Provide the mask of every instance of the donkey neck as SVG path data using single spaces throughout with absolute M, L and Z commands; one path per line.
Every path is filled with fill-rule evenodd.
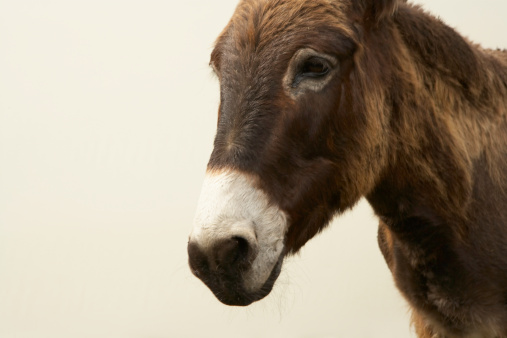
M 481 208 L 498 212 L 498 206 L 507 204 L 507 102 L 507 65 L 494 55 L 468 42 L 448 26 L 416 7 L 402 4 L 391 26 L 385 27 L 395 43 L 392 49 L 380 52 L 390 54 L 385 60 L 389 60 L 390 81 L 386 95 L 391 116 L 390 153 L 386 167 L 377 184 L 367 197 L 377 214 L 393 219 L 411 217 L 415 214 L 430 214 L 444 223 L 467 224 Z M 499 197 L 494 199 L 479 198 L 485 186 Z M 506 216 L 499 215 L 497 219 L 507 223 Z
M 425 73 L 431 77 L 438 77 L 445 85 L 454 90 L 465 100 L 476 103 L 485 95 L 484 90 L 488 89 L 486 84 L 487 80 L 485 69 L 488 65 L 481 50 L 466 40 L 454 30 L 438 19 L 427 13 L 417 6 L 403 5 L 394 17 L 394 23 L 403 43 L 412 55 L 413 61 L 417 63 L 419 72 Z M 430 88 L 437 91 L 439 88 Z M 427 87 L 432 83 L 426 83 Z

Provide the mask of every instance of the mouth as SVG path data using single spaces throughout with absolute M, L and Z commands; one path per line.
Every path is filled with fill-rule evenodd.
M 247 290 L 244 286 L 243 271 L 231 271 L 223 268 L 213 273 L 206 273 L 204 276 L 191 266 L 192 273 L 202 281 L 213 293 L 219 301 L 226 305 L 233 306 L 247 306 L 266 297 L 271 291 L 281 271 L 284 256 L 284 252 L 282 252 L 279 257 L 268 278 L 262 286 L 258 290 L 252 291 Z

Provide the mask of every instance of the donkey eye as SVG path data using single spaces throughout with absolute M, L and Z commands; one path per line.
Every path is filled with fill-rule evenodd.
M 328 73 L 329 72 L 329 68 L 326 61 L 319 58 L 314 57 L 305 61 L 302 65 L 299 74 L 306 77 L 319 77 L 324 75 Z
M 339 69 L 339 61 L 335 56 L 319 52 L 309 48 L 304 48 L 297 51 L 293 56 L 288 65 L 287 72 L 283 80 L 285 85 L 291 92 L 291 96 L 297 96 L 305 92 L 310 91 L 317 92 L 324 88 L 338 71 Z

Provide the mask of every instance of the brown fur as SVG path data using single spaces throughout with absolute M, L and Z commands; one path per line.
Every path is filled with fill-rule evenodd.
M 258 184 L 291 218 L 286 240 L 287 253 L 295 253 L 311 238 L 325 227 L 334 215 L 354 206 L 362 196 L 366 197 L 380 219 L 379 244 L 398 287 L 413 308 L 416 331 L 420 337 L 507 337 L 507 52 L 483 49 L 469 42 L 443 23 L 416 6 L 393 0 L 243 0 L 216 43 L 211 62 L 221 81 L 221 100 L 215 147 L 209 163 L 210 169 L 230 167 L 258 176 Z M 283 79 L 292 55 L 305 46 L 338 59 L 340 69 L 322 91 L 295 97 L 288 94 Z

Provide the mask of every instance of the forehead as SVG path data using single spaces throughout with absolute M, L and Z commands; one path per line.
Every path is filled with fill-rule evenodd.
M 340 38 L 353 37 L 352 32 L 348 6 L 346 2 L 338 0 L 244 0 L 239 3 L 231 20 L 217 40 L 211 59 L 211 63 L 218 64 L 225 56 L 239 56 L 250 57 L 254 54 L 260 54 L 268 52 L 282 52 L 289 53 L 303 47 L 311 47 L 318 51 L 331 53 L 339 49 Z

